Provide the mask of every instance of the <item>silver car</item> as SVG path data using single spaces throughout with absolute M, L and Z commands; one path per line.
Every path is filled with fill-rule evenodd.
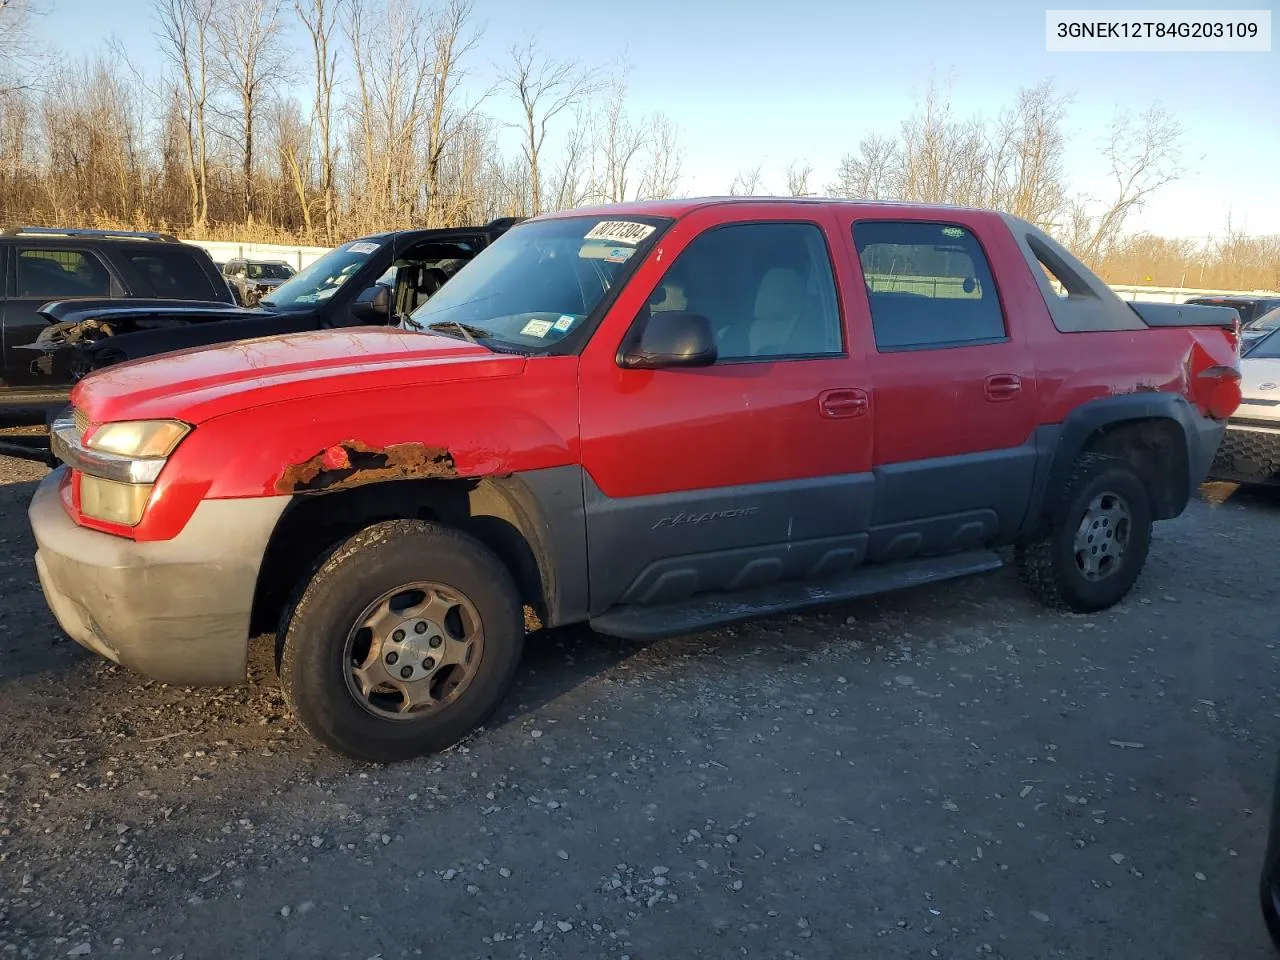
M 1210 478 L 1246 484 L 1280 485 L 1280 329 L 1273 329 L 1269 334 L 1246 345 L 1241 364 L 1241 404 L 1229 420 L 1226 432 L 1210 471 Z
M 254 306 L 267 294 L 295 275 L 293 268 L 283 261 L 271 260 L 255 260 L 242 258 L 228 261 L 223 268 L 223 273 L 238 304 L 242 306 Z

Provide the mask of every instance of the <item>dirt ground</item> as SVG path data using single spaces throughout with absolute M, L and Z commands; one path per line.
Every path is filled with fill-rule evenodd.
M 516 689 L 492 725 L 444 756 L 388 768 L 358 766 L 322 752 L 295 726 L 276 690 L 267 650 L 256 650 L 248 687 L 197 691 L 157 686 L 82 651 L 58 632 L 37 589 L 25 508 L 42 468 L 0 460 L 0 956 L 36 957 L 651 958 L 1231 958 L 1271 957 L 1255 896 L 1280 725 L 1277 579 L 1280 497 L 1213 487 L 1177 521 L 1161 524 L 1138 592 L 1114 611 L 1091 617 L 1046 613 L 1025 596 L 1010 572 L 636 648 L 576 629 L 533 638 Z

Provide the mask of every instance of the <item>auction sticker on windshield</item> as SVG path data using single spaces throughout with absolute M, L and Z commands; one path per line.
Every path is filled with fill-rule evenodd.
M 359 254 L 370 254 L 375 253 L 379 248 L 379 244 L 372 242 L 363 241 L 351 244 L 348 248 L 348 252 Z
M 520 332 L 523 335 L 541 338 L 545 337 L 552 328 L 552 321 L 535 319 L 527 322 Z
M 584 240 L 599 240 L 611 243 L 617 243 L 634 245 L 643 241 L 655 231 L 655 227 L 644 223 L 625 221 L 602 221 L 593 228 L 584 236 Z
M 567 332 L 573 325 L 576 319 L 573 315 L 562 315 L 554 322 L 554 329 L 558 332 Z

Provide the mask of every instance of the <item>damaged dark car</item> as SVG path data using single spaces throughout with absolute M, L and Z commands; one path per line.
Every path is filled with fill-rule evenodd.
M 0 427 L 42 423 L 64 406 L 71 387 L 86 374 L 114 364 L 176 350 L 259 337 L 349 326 L 398 324 L 439 290 L 462 266 L 517 222 L 518 218 L 503 218 L 478 227 L 394 231 L 363 237 L 338 246 L 274 288 L 252 308 L 214 300 L 166 300 L 112 297 L 65 299 L 46 303 L 36 311 L 46 324 L 28 343 L 5 343 L 5 393 L 17 382 L 29 385 L 24 392 L 32 400 L 17 406 L 9 402 Z M 7 438 L 0 442 L 0 454 L 48 460 L 47 443 Z

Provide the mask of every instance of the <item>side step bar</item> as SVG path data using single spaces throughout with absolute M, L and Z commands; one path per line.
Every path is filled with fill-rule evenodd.
M 957 554 L 862 567 L 841 576 L 815 582 L 787 581 L 748 591 L 699 595 L 687 600 L 663 604 L 618 606 L 588 621 L 592 629 L 603 634 L 629 640 L 654 640 L 721 626 L 754 618 L 829 604 L 1001 569 L 1003 562 L 997 554 L 988 550 L 975 550 Z

